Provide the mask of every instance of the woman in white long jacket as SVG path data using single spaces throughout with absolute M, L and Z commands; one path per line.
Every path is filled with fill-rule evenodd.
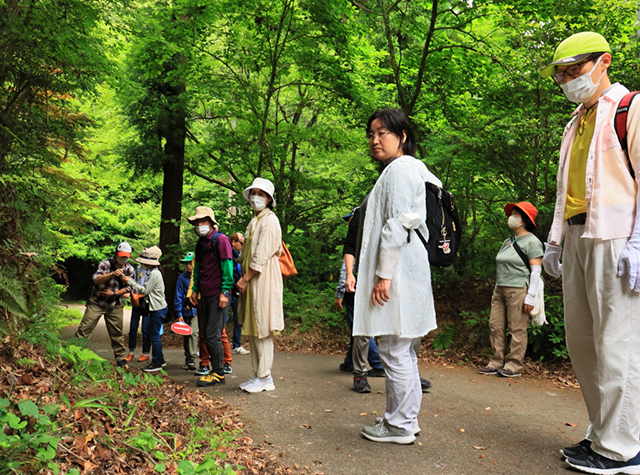
M 379 336 L 379 353 L 387 376 L 386 385 L 387 402 L 384 417 L 377 419 L 375 426 L 365 426 L 361 434 L 372 441 L 411 444 L 420 430 L 417 417 L 419 413 L 422 397 L 417 358 L 421 337 L 437 327 L 431 285 L 431 277 L 427 252 L 414 230 L 418 229 L 428 239 L 426 224 L 425 180 L 441 186 L 441 182 L 427 168 L 423 163 L 412 156 L 415 152 L 415 136 L 405 115 L 399 110 L 382 109 L 373 114 L 368 121 L 367 130 L 370 152 L 374 158 L 380 161 L 386 166 L 363 204 L 365 208 L 358 265 L 358 280 L 355 298 L 354 335 Z

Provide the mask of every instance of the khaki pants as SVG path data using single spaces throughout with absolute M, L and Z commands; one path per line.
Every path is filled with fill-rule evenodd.
M 86 309 L 84 315 L 76 333 L 76 338 L 89 338 L 102 316 L 104 315 L 106 327 L 110 338 L 116 361 L 124 360 L 127 353 L 124 342 L 123 323 L 123 304 L 118 305 L 112 309 L 103 309 L 90 300 L 86 305 Z
M 640 452 L 640 294 L 629 289 L 627 276 L 617 277 L 618 259 L 627 242 L 626 238 L 605 241 L 593 239 L 583 239 L 584 225 L 569 226 L 564 242 L 563 261 L 563 281 L 566 339 L 571 361 L 581 388 L 589 416 L 590 424 L 586 436 L 592 443 L 591 447 L 595 452 L 616 461 L 627 461 Z
M 490 339 L 494 354 L 488 365 L 495 369 L 508 369 L 516 373 L 522 373 L 522 363 L 525 356 L 528 338 L 527 331 L 529 319 L 529 314 L 524 311 L 524 302 L 527 292 L 527 288 L 497 286 L 494 290 L 491 302 L 491 310 L 489 323 L 490 329 Z M 508 354 L 506 354 L 508 347 L 506 333 L 507 328 L 511 336 L 511 342 Z

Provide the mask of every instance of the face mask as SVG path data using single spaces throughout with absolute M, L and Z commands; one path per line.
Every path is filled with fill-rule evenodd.
M 257 195 L 253 195 L 249 197 L 249 203 L 254 210 L 257 211 L 262 211 L 266 206 L 266 198 Z
M 514 230 L 523 225 L 522 220 L 520 217 L 514 216 L 509 216 L 508 221 L 508 225 L 510 229 Z
M 592 83 L 591 74 L 600 61 L 601 57 L 600 57 L 589 72 L 566 83 L 560 85 L 567 99 L 574 103 L 578 104 L 586 102 L 593 97 L 597 89 L 604 74 L 604 70 L 596 84 Z
M 126 257 L 116 257 L 116 261 L 120 266 L 124 266 L 128 261 L 128 258 Z
M 196 233 L 200 236 L 205 236 L 208 234 L 209 234 L 210 229 L 209 225 L 200 225 L 196 227 Z

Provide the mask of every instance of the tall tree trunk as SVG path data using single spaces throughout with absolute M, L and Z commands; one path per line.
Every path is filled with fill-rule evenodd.
M 161 212 L 160 237 L 160 247 L 164 255 L 169 255 L 180 240 L 181 202 L 182 202 L 186 128 L 186 112 L 182 107 L 172 113 L 164 131 L 166 142 L 164 152 L 166 157 L 163 166 L 163 192 Z M 170 312 L 173 317 L 173 303 L 179 270 L 177 263 L 172 263 L 164 266 L 165 293 Z M 187 90 L 184 85 L 170 87 L 173 96 L 179 103 L 179 97 Z

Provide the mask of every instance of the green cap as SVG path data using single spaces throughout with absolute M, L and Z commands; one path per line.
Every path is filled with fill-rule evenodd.
M 576 64 L 584 60 L 592 53 L 602 53 L 611 51 L 610 47 L 606 39 L 600 34 L 593 32 L 582 32 L 573 35 L 562 42 L 557 48 L 553 58 L 553 62 L 542 70 L 541 75 L 544 79 L 555 74 L 557 65 L 569 65 Z
M 180 262 L 183 263 L 187 263 L 192 261 L 194 257 L 194 252 L 187 252 L 185 256 Z

